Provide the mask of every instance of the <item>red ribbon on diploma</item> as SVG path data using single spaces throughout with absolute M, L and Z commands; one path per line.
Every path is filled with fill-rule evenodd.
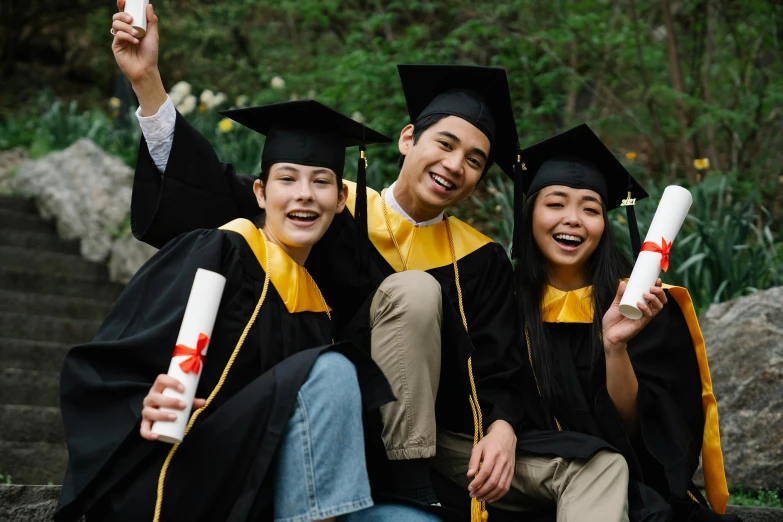
M 200 333 L 198 338 L 196 350 L 185 345 L 176 345 L 172 357 L 186 355 L 190 356 L 179 364 L 181 368 L 185 373 L 193 373 L 198 374 L 199 372 L 204 358 L 203 351 L 207 346 L 209 342 L 209 338 L 204 334 Z
M 662 243 L 660 246 L 653 242 L 644 242 L 640 251 L 647 251 L 660 253 L 662 257 L 660 262 L 662 270 L 667 273 L 669 265 L 669 257 L 673 241 L 668 243 L 662 237 Z

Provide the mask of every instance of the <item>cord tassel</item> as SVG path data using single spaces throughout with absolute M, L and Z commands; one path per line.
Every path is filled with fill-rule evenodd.
M 367 165 L 366 152 L 366 148 L 363 143 L 360 148 L 360 156 L 357 167 L 357 189 L 354 217 L 357 230 L 357 260 L 360 270 L 364 273 L 369 273 L 369 260 L 370 256 L 369 249 L 369 242 L 367 218 L 367 190 L 366 171 Z
M 627 205 L 626 210 L 627 218 L 631 241 L 634 262 L 637 258 L 641 248 L 641 240 L 635 213 L 635 205 Z
M 523 173 L 526 169 L 521 162 L 521 156 L 522 152 L 517 146 L 517 153 L 512 169 L 512 174 L 514 186 L 514 200 L 513 204 L 514 218 L 514 222 L 511 257 L 518 260 L 521 255 L 521 236 L 522 234 L 521 227 L 517 226 L 517 221 L 521 218 L 524 208 L 524 202 L 525 196 L 524 192 Z

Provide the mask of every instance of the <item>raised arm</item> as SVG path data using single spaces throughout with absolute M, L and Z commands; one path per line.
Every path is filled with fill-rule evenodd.
M 141 40 L 129 24 L 129 15 L 119 12 L 113 16 L 112 29 L 115 35 L 112 47 L 118 65 L 131 83 L 141 105 L 137 114 L 143 131 L 134 181 L 131 214 L 132 231 L 137 238 L 159 248 L 174 237 L 198 228 L 216 228 L 238 217 L 253 219 L 259 212 L 252 190 L 253 177 L 237 176 L 232 165 L 220 162 L 210 143 L 181 116 L 175 110 L 163 86 L 158 66 L 159 21 L 150 4 L 147 8 L 147 33 Z M 119 10 L 124 8 L 125 0 L 117 0 Z

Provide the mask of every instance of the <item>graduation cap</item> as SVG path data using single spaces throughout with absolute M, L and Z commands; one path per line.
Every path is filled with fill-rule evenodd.
M 266 136 L 262 157 L 262 171 L 275 163 L 284 162 L 331 169 L 342 179 L 345 161 L 345 151 L 347 147 L 359 146 L 357 181 L 357 198 L 355 216 L 358 232 L 358 249 L 360 266 L 367 267 L 369 262 L 369 244 L 366 214 L 366 171 L 367 163 L 365 152 L 367 144 L 392 142 L 390 138 L 314 100 L 301 100 L 230 110 L 220 111 L 221 115 L 225 116 L 248 128 Z
M 522 214 L 521 195 L 534 193 L 548 186 L 555 185 L 564 185 L 572 188 L 593 190 L 599 194 L 608 210 L 624 206 L 626 209 L 633 250 L 634 258 L 638 255 L 641 244 L 634 208 L 635 202 L 648 196 L 646 192 L 589 127 L 587 124 L 582 124 L 521 151 L 522 170 L 520 178 L 515 181 L 515 215 L 517 220 Z M 521 231 L 515 226 L 514 243 L 515 247 L 512 256 L 519 257 L 518 247 Z
M 462 65 L 436 65 L 402 64 L 397 66 L 401 80 L 411 122 L 415 124 L 420 118 L 436 114 L 457 116 L 477 127 L 490 141 L 490 161 L 495 161 L 508 176 L 514 177 L 515 155 L 519 146 L 516 125 L 513 114 L 507 76 L 503 68 Z

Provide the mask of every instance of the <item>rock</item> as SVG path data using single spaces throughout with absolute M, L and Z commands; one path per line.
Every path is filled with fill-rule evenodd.
M 710 307 L 700 320 L 706 343 L 714 391 L 718 403 L 720 427 L 726 474 L 730 489 L 739 485 L 752 489 L 783 490 L 783 287 L 778 287 Z
M 28 159 L 28 154 L 26 150 L 20 147 L 18 147 L 8 150 L 0 151 L 0 194 L 9 195 L 13 193 L 12 185 L 16 172 L 16 167 Z
M 19 194 L 35 199 L 40 213 L 46 219 L 56 218 L 58 234 L 64 239 L 81 239 L 81 256 L 91 261 L 102 262 L 108 258 L 113 241 L 112 235 L 122 224 L 130 209 L 133 171 L 118 158 L 107 154 L 89 139 L 81 139 L 63 151 L 52 153 L 40 159 L 28 161 L 20 165 L 13 182 L 13 187 Z
M 109 265 L 109 274 L 111 281 L 123 284 L 127 284 L 136 272 L 148 259 L 154 255 L 157 249 L 137 240 L 131 235 L 118 239 L 112 244 Z

